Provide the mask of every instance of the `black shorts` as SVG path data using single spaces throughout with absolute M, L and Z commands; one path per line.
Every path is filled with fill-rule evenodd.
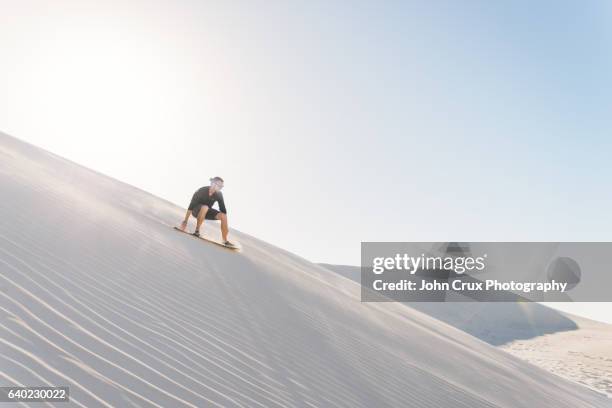
M 213 208 L 209 208 L 205 216 L 205 219 L 211 220 L 215 220 L 218 218 L 216 218 L 219 213 L 219 211 Z M 192 214 L 196 219 L 202 207 L 202 205 L 196 205 L 192 210 Z

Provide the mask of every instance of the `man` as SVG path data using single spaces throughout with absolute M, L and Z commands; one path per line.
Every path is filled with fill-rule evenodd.
M 210 186 L 200 188 L 194 193 L 184 219 L 179 228 L 184 232 L 186 229 L 190 214 L 193 215 L 197 220 L 196 228 L 193 235 L 200 237 L 200 228 L 204 219 L 221 221 L 222 243 L 227 246 L 236 246 L 227 239 L 228 231 L 227 212 L 222 194 L 220 190 L 224 187 L 224 180 L 220 177 L 215 177 L 210 179 Z M 219 205 L 219 210 L 212 208 L 216 201 Z

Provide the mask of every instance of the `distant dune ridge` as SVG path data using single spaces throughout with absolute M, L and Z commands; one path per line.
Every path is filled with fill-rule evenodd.
M 137 189 L 0 133 L 0 282 L 2 290 L 0 329 L 0 372 L 2 385 L 69 385 L 72 406 L 247 407 L 491 407 L 612 407 L 612 400 L 526 363 L 432 317 L 398 304 L 360 304 L 358 285 L 322 267 L 242 233 L 233 232 L 245 249 L 240 255 L 190 238 L 169 228 L 183 216 L 182 208 Z

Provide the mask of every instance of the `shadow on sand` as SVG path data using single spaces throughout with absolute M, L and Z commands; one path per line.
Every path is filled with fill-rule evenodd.
M 574 330 L 578 328 L 577 324 L 565 315 L 553 309 L 534 302 L 503 302 L 456 302 L 452 303 L 430 302 L 411 302 L 405 304 L 409 307 L 435 318 L 476 337 L 492 345 L 498 346 L 517 340 L 523 340 L 557 332 Z M 318 264 L 358 283 L 360 283 L 360 266 Z

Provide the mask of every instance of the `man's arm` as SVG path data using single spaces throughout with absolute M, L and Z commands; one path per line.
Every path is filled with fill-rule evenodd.
M 194 208 L 198 201 L 199 197 L 200 189 L 193 194 L 192 198 L 185 215 L 184 220 L 182 224 L 186 225 L 192 213 L 193 208 Z
M 186 224 L 187 224 L 188 221 L 190 216 L 191 216 L 192 212 L 191 210 L 187 210 L 185 215 L 183 223 Z
M 221 213 L 227 214 L 226 205 L 225 207 L 224 199 L 222 193 L 218 192 L 218 197 L 219 209 Z

